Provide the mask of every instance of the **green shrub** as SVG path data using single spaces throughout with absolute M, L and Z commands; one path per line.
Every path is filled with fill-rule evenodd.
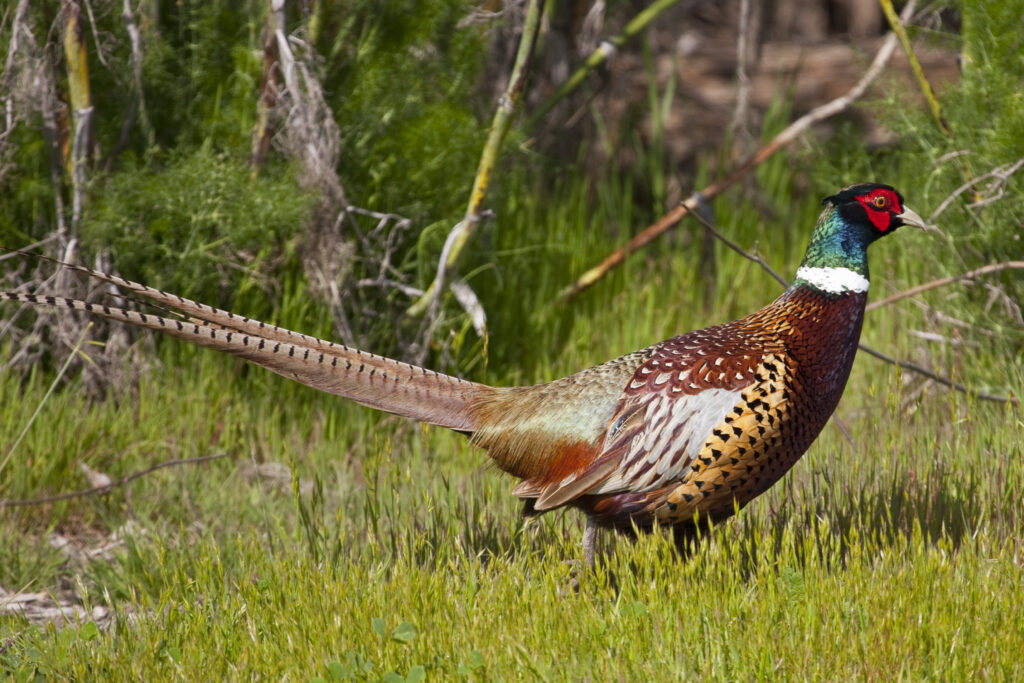
M 315 197 L 300 190 L 291 169 L 283 165 L 254 178 L 246 162 L 202 148 L 168 155 L 165 162 L 142 169 L 131 168 L 111 175 L 94 194 L 97 198 L 80 229 L 84 248 L 93 252 L 104 250 L 112 254 L 118 271 L 126 277 L 203 301 L 229 303 L 240 291 L 259 282 L 273 267 L 279 269 L 281 260 L 294 262 L 294 244 L 306 227 Z

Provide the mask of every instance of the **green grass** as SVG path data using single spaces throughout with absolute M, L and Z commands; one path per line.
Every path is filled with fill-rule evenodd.
M 0 619 L 0 666 L 23 680 L 38 675 L 81 680 L 364 677 L 370 680 L 408 678 L 651 680 L 694 674 L 719 680 L 795 678 L 1011 679 L 1023 676 L 1024 608 L 1020 605 L 1024 474 L 1021 411 L 944 391 L 862 355 L 838 412 L 854 436 L 853 445 L 832 425 L 786 478 L 732 521 L 714 529 L 692 559 L 682 562 L 659 534 L 638 540 L 602 538 L 600 568 L 571 591 L 572 561 L 580 558 L 581 519 L 569 510 L 524 525 L 506 479 L 460 436 L 374 413 L 218 355 L 165 343 L 144 379 L 95 403 L 81 396 L 81 379 L 72 377 L 51 396 L 0 478 L 4 497 L 30 497 L 88 487 L 80 463 L 117 477 L 165 459 L 225 453 L 230 457 L 203 465 L 160 470 L 106 496 L 2 511 L 0 526 L 0 584 L 9 590 L 58 591 L 71 586 L 85 606 L 110 605 L 117 615 L 109 631 L 83 625 L 35 627 L 12 615 Z M 492 337 L 485 362 L 472 335 L 456 336 L 457 357 L 480 379 L 502 384 L 550 379 L 682 331 L 743 314 L 773 297 L 777 287 L 751 263 L 719 249 L 718 294 L 711 311 L 702 311 L 693 265 L 697 249 L 675 234 L 566 307 L 549 304 L 553 293 L 615 243 L 579 189 L 558 189 L 550 202 L 531 200 L 537 188 L 517 188 L 491 235 L 497 262 L 471 279 L 489 311 Z M 907 332 L 929 324 L 915 307 L 906 305 L 869 313 L 864 339 L 886 351 L 931 362 L 982 388 L 1024 386 L 1013 345 L 984 335 L 970 353 L 935 350 Z M 912 258 L 931 244 L 925 235 L 903 231 L 873 247 L 874 297 L 926 279 L 932 265 Z M 769 239 L 787 227 L 753 220 L 745 202 L 718 205 L 722 228 L 746 245 L 758 239 L 770 264 L 791 275 L 803 246 L 796 237 Z M 52 377 L 20 377 L 0 375 L 0 446 L 4 454 L 37 407 Z M 52 531 L 93 547 L 121 528 L 127 540 L 111 559 L 71 560 L 48 544 Z M 972 306 L 955 288 L 926 297 L 987 328 L 999 324 L 999 313 Z M 806 236 L 814 217 L 816 197 L 793 198 L 788 218 Z M 600 187 L 598 197 L 610 216 L 636 223 L 626 197 Z M 245 468 L 250 463 L 277 463 L 295 479 L 252 478 Z

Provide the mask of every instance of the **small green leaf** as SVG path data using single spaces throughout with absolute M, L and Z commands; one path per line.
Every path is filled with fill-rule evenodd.
M 475 649 L 469 653 L 469 657 L 470 665 L 475 669 L 483 667 L 485 663 L 482 653 Z
M 327 671 L 333 680 L 344 680 L 350 677 L 351 673 L 350 670 L 338 661 L 332 661 L 327 664 Z
M 473 672 L 473 668 L 465 664 L 459 664 L 457 669 L 457 673 L 462 676 L 470 676 Z
M 372 626 L 373 630 L 381 636 L 386 638 L 387 632 L 386 627 L 386 623 L 384 619 L 378 617 L 372 619 Z
M 346 660 L 350 671 L 355 675 L 361 673 L 367 674 L 373 669 L 373 663 L 360 652 L 353 650 L 346 652 Z
M 420 683 L 426 679 L 425 668 L 421 665 L 418 665 L 411 667 L 405 679 L 406 683 Z
M 405 678 L 395 672 L 391 671 L 384 674 L 381 680 L 385 683 L 405 683 Z
M 392 632 L 391 637 L 395 640 L 403 643 L 407 643 L 413 640 L 416 635 L 416 630 L 413 624 L 407 621 L 397 626 Z
M 89 622 L 83 625 L 79 631 L 79 637 L 84 641 L 90 641 L 96 639 L 100 634 L 99 629 L 95 622 Z

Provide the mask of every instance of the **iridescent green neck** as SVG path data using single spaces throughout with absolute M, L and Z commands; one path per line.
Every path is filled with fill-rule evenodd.
M 868 227 L 847 221 L 836 207 L 830 205 L 821 213 L 800 267 L 813 268 L 843 268 L 851 270 L 867 279 L 869 275 L 868 271 L 867 246 L 878 237 Z

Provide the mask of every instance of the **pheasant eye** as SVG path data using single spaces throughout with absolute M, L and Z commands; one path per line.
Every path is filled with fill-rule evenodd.
M 876 195 L 872 200 L 872 204 L 876 207 L 880 209 L 885 208 L 887 201 L 886 197 L 883 195 Z

